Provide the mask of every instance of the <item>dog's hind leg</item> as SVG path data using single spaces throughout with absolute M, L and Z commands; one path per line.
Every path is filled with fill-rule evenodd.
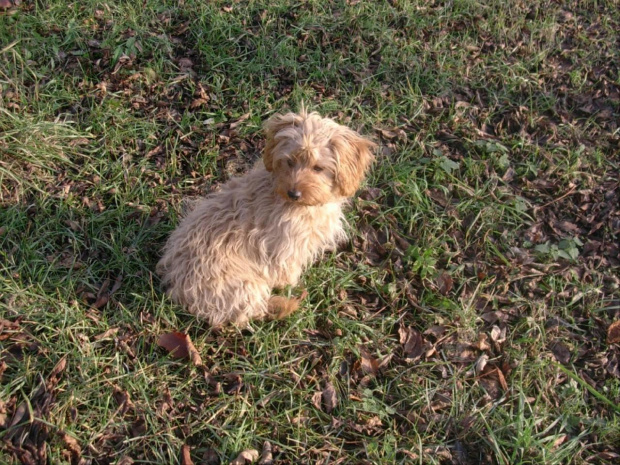
M 268 320 L 269 319 L 282 319 L 287 317 L 299 308 L 300 299 L 295 298 L 291 298 L 280 296 L 271 296 L 269 299 L 267 308 L 268 312 L 266 316 Z

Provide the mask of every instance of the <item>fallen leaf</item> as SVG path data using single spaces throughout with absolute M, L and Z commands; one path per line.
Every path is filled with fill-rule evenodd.
M 497 368 L 497 376 L 500 384 L 503 390 L 506 391 L 508 390 L 508 386 L 504 375 L 501 369 L 499 368 Z
M 134 463 L 133 459 L 129 456 L 125 455 L 126 456 L 122 456 L 116 463 L 116 465 L 133 465 Z
M 231 462 L 230 461 L 230 465 L 244 465 L 255 462 L 259 457 L 259 452 L 254 449 L 246 450 L 242 452 L 238 455 L 236 459 Z
M 207 102 L 207 100 L 202 98 L 198 98 L 194 100 L 193 100 L 190 105 L 190 109 L 195 109 L 200 107 L 206 104 Z
M 145 418 L 142 415 L 133 422 L 130 428 L 131 438 L 136 438 L 144 436 L 147 431 L 147 426 Z
M 446 329 L 446 327 L 441 325 L 433 325 L 424 331 L 424 335 L 428 335 L 434 337 L 435 339 L 439 339 L 445 333 Z
M 497 374 L 499 370 L 495 369 L 489 369 L 487 364 L 487 368 L 479 377 L 479 381 L 482 386 L 491 398 L 496 399 L 496 400 L 502 397 L 502 387 Z
M 162 145 L 158 145 L 152 149 L 146 154 L 146 158 L 150 158 L 154 156 L 161 155 L 163 152 L 164 154 L 164 148 Z
M 92 305 L 95 309 L 99 309 L 106 305 L 109 300 L 109 294 L 106 292 L 110 284 L 110 280 L 106 279 L 102 285 L 98 292 L 96 301 Z
M 158 340 L 158 345 L 168 350 L 172 357 L 182 359 L 189 359 L 196 366 L 202 366 L 202 360 L 197 350 L 190 339 L 189 335 L 178 332 L 161 334 Z
M 237 120 L 230 124 L 229 128 L 232 129 L 234 129 L 239 126 L 239 125 L 250 117 L 250 113 L 246 113 L 237 119 Z
M 475 372 L 478 374 L 482 373 L 482 372 L 487 364 L 489 359 L 489 355 L 483 354 L 478 359 L 475 364 Z
M 376 375 L 379 368 L 379 364 L 376 358 L 373 357 L 364 347 L 360 347 L 361 361 L 361 366 L 362 370 L 365 374 Z
M 71 456 L 71 463 L 78 463 L 80 460 L 82 451 L 80 446 L 77 440 L 73 437 L 67 434 L 68 433 L 61 432 L 62 439 L 65 445 L 65 448 L 70 452 Z
M 608 344 L 619 343 L 620 341 L 620 320 L 618 320 L 612 323 L 608 328 L 607 335 L 607 342 Z
M 259 460 L 258 464 L 261 465 L 271 465 L 273 464 L 273 460 L 272 447 L 270 443 L 271 442 L 265 441 L 263 445 L 263 449 L 260 460 Z
M 375 128 L 375 130 L 379 132 L 382 137 L 387 140 L 391 140 L 399 138 L 406 140 L 407 136 L 404 130 L 399 128 L 389 129 Z
M 186 57 L 185 57 L 178 60 L 178 64 L 181 71 L 185 71 L 190 70 L 193 66 L 194 64 L 192 60 Z
M 401 326 L 399 329 L 400 342 L 403 346 L 403 351 L 407 359 L 415 360 L 421 356 L 423 352 L 423 338 L 419 331 L 413 328 Z
M 478 340 L 473 346 L 479 350 L 484 352 L 485 351 L 489 350 L 491 347 L 488 343 L 487 341 L 488 337 L 486 334 L 482 333 L 481 332 L 478 336 Z
M 6 403 L 0 399 L 0 429 L 4 429 L 7 427 L 8 417 L 7 412 Z
M 202 462 L 200 462 L 204 465 L 219 465 L 220 463 L 220 459 L 218 453 L 214 449 L 210 448 L 208 449 L 207 449 L 203 455 Z
M 110 291 L 108 292 L 109 287 L 111 282 L 110 279 L 106 279 L 97 293 L 97 297 L 95 303 L 92 304 L 92 308 L 99 309 L 105 306 L 108 302 L 112 294 L 114 294 L 121 287 L 122 281 L 122 276 L 118 276 L 115 281 Z
M 492 340 L 497 343 L 501 343 L 505 341 L 506 335 L 506 328 L 500 329 L 498 326 L 494 325 L 491 330 L 490 336 L 491 335 Z
M 375 200 L 383 196 L 383 191 L 379 188 L 373 187 L 369 187 L 363 190 L 362 190 L 358 196 L 360 198 L 364 200 L 370 201 Z
M 109 338 L 117 334 L 119 330 L 118 326 L 114 328 L 111 328 L 107 330 L 103 333 L 96 336 L 94 338 L 95 341 L 100 341 L 100 340 Z
M 48 377 L 47 388 L 48 392 L 51 388 L 50 384 L 54 386 L 58 383 L 58 375 L 62 373 L 67 367 L 67 357 L 66 355 L 59 360 L 50 373 Z
M 193 461 L 191 460 L 190 451 L 190 447 L 186 444 L 185 443 L 182 447 L 181 454 L 181 465 L 193 465 Z
M 449 293 L 453 286 L 453 280 L 449 273 L 443 271 L 436 279 L 436 283 L 440 293 L 446 295 Z
M 431 199 L 442 207 L 444 207 L 448 206 L 449 202 L 444 193 L 444 192 L 438 189 L 432 188 L 434 189 L 427 189 L 425 192 Z
M 134 405 L 130 398 L 129 393 L 118 386 L 115 386 L 114 389 L 113 396 L 119 407 L 119 411 L 122 416 L 127 412 L 134 409 Z
M 12 428 L 23 421 L 29 421 L 30 417 L 28 409 L 26 402 L 22 402 L 16 409 L 14 413 L 10 424 L 7 429 L 11 429 Z
M 553 354 L 557 361 L 565 365 L 569 363 L 571 358 L 571 353 L 568 347 L 564 344 L 560 342 L 556 342 L 551 348 Z
M 321 404 L 322 396 L 322 391 L 321 393 L 320 391 L 313 394 L 312 399 L 311 401 L 315 408 L 319 409 L 317 410 L 322 410 Z
M 325 408 L 325 413 L 331 413 L 336 407 L 338 403 L 337 395 L 334 387 L 332 383 L 328 382 L 325 388 L 321 394 L 322 402 Z
M 111 295 L 118 291 L 120 288 L 122 283 L 122 279 L 123 279 L 122 275 L 119 275 L 115 280 L 114 284 L 111 290 L 110 291 L 109 295 Z
M 240 375 L 235 373 L 232 373 L 225 375 L 226 382 L 224 384 L 224 392 L 229 395 L 236 395 L 240 393 L 243 386 L 243 381 Z

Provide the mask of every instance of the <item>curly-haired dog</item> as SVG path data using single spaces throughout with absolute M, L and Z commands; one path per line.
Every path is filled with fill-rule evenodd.
M 317 114 L 303 112 L 275 116 L 265 123 L 266 143 L 262 159 L 245 175 L 231 180 L 222 186 L 221 190 L 199 201 L 169 238 L 157 269 L 170 297 L 187 308 L 190 312 L 216 326 L 231 322 L 242 326 L 251 319 L 284 318 L 298 307 L 298 300 L 271 295 L 272 289 L 296 284 L 305 268 L 325 251 L 334 248 L 346 238 L 342 206 L 356 191 L 372 161 L 375 144 L 351 130 Z

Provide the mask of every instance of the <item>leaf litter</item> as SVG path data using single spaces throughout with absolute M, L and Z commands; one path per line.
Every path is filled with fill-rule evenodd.
M 476 90 L 454 86 L 454 97 L 424 95 L 424 112 L 415 122 L 405 121 L 375 129 L 388 157 L 394 157 L 420 131 L 436 125 L 441 156 L 432 154 L 442 172 L 457 177 L 463 169 L 464 150 L 472 151 L 466 156 L 485 166 L 479 181 L 498 183 L 490 195 L 501 195 L 504 203 L 528 210 L 533 222 L 507 254 L 512 264 L 494 263 L 486 258 L 480 244 L 466 244 L 464 231 L 450 231 L 456 244 L 444 244 L 451 263 L 436 263 L 439 271 L 424 280 L 403 265 L 403 256 L 416 241 L 400 222 L 384 216 L 407 193 L 396 181 L 364 190 L 355 209 L 362 217 L 359 236 L 354 239 L 351 260 L 393 273 L 396 286 L 375 286 L 372 291 L 382 294 L 377 298 L 368 289 L 372 280 L 356 282 L 362 290 L 348 293 L 349 318 L 364 320 L 382 309 L 381 301 L 389 302 L 389 309 L 403 317 L 390 343 L 366 340 L 348 360 L 340 375 L 352 381 L 349 397 L 363 399 L 362 391 L 391 363 L 398 369 L 426 358 L 437 363 L 432 375 L 448 380 L 457 370 L 472 368 L 471 374 L 492 399 L 501 399 L 508 391 L 509 366 L 504 363 L 516 323 L 528 319 L 524 305 L 515 296 L 544 307 L 553 300 L 570 307 L 570 319 L 544 315 L 550 337 L 545 353 L 567 367 L 574 363 L 582 380 L 601 390 L 609 376 L 618 377 L 618 313 L 611 308 L 594 317 L 584 309 L 591 298 L 569 284 L 562 295 L 544 289 L 546 275 L 561 279 L 566 272 L 587 283 L 601 279 L 600 292 L 607 298 L 617 293 L 618 280 L 598 272 L 603 269 L 616 269 L 620 262 L 618 243 L 620 192 L 618 185 L 616 112 L 619 94 L 607 66 L 596 63 L 585 77 L 583 92 L 576 92 L 572 85 L 574 62 L 565 57 L 583 36 L 606 39 L 588 19 L 591 11 L 559 9 L 556 38 L 566 50 L 550 50 L 538 76 L 547 90 L 562 96 L 549 114 L 538 114 L 521 105 L 493 101 L 484 89 Z M 113 94 L 122 95 L 137 116 L 150 113 L 159 121 L 177 122 L 190 112 L 204 112 L 210 122 L 196 128 L 193 136 L 180 139 L 177 154 L 183 159 L 182 173 L 197 181 L 183 192 L 198 193 L 207 178 L 196 175 L 194 162 L 203 147 L 200 138 L 217 140 L 221 168 L 208 183 L 245 169 L 263 146 L 259 137 L 238 135 L 251 113 L 245 110 L 227 112 L 218 108 L 210 84 L 200 81 L 201 57 L 177 37 L 174 61 L 182 75 L 175 83 L 151 82 L 147 71 L 130 69 L 138 66 L 135 55 L 123 54 L 116 62 L 96 38 L 87 42 L 96 61 L 90 65 L 69 54 L 63 66 L 92 66 L 101 81 L 90 91 L 98 103 Z M 400 453 L 415 460 L 468 463 L 462 442 L 452 436 L 457 419 L 440 416 L 454 402 L 449 393 L 436 394 L 428 411 L 403 411 L 404 425 L 442 425 L 455 446 L 426 448 L 419 455 L 404 450 Z M 439 298 L 467 292 L 468 280 L 477 280 L 491 290 L 490 295 L 474 299 L 474 330 L 460 333 L 466 322 L 444 318 Z M 610 161 L 607 173 L 575 167 L 579 174 L 576 181 L 557 168 L 565 161 L 556 154 L 575 143 L 559 127 L 570 127 L 584 146 L 581 158 L 598 149 Z M 502 152 L 501 143 L 517 135 L 554 162 L 532 174 L 523 172 L 527 151 L 511 151 L 510 167 L 493 154 Z M 331 355 L 316 358 L 314 375 L 323 383 L 312 401 L 322 412 L 333 413 L 340 401 L 326 369 Z M 354 447 L 357 437 L 346 434 L 379 435 L 387 422 L 379 415 L 370 414 L 339 425 L 347 439 L 347 447 Z M 170 332 L 161 344 L 173 358 L 186 359 L 202 367 L 200 356 L 186 334 Z M 241 394 L 244 380 L 240 374 L 205 374 L 211 394 Z M 467 196 L 477 197 L 443 185 L 424 190 L 437 210 L 448 210 Z M 522 54 L 524 45 L 507 38 L 507 44 L 496 44 L 486 39 L 481 28 L 480 44 L 464 46 L 473 63 L 502 45 Z M 9 342 L 16 357 L 30 348 L 30 339 L 17 324 L 0 329 L 0 337 Z M 173 155 L 165 142 L 139 148 L 140 155 L 152 160 L 159 170 L 164 170 Z M 115 289 L 108 279 L 89 300 L 95 309 L 104 309 Z M 128 392 L 119 387 L 116 396 L 120 413 L 134 415 L 139 410 Z M 33 421 L 24 403 L 15 403 L 6 410 L 14 412 L 12 429 Z M 189 412 L 189 407 L 176 405 L 164 392 L 161 413 L 177 409 Z M 591 460 L 612 460 L 619 455 L 610 450 L 593 450 Z M 35 464 L 36 448 L 21 449 L 14 454 Z M 97 342 L 117 337 L 114 327 L 92 338 Z M 420 15 L 436 14 L 443 5 L 420 6 Z M 245 356 L 240 349 L 224 349 L 221 359 Z M 182 37 L 189 25 L 182 20 L 169 31 Z M 309 336 L 341 337 L 331 329 L 321 328 Z M 507 237 L 495 231 L 484 240 L 499 245 Z M 614 56 L 605 47 L 601 48 L 601 63 L 614 63 Z M 465 26 L 449 16 L 446 27 L 461 31 Z M 321 98 L 327 86 L 319 82 L 309 82 Z M 85 206 L 101 210 L 99 198 L 85 200 Z M 457 110 L 454 123 L 442 119 L 452 107 Z M 155 139 L 171 141 L 169 126 Z M 290 92 L 284 78 L 278 96 L 286 96 Z M 424 220 L 417 226 L 421 232 L 430 225 Z M 409 31 L 422 36 L 436 31 Z M 226 6 L 224 11 L 233 16 L 235 8 Z M 389 353 L 380 361 L 372 354 Z M 347 69 L 353 82 L 360 78 Z M 472 15 L 474 25 L 482 20 Z M 144 176 L 154 176 L 150 167 Z M 438 315 L 434 320 L 423 312 Z
M 188 334 L 177 332 L 173 332 L 159 335 L 158 344 L 159 346 L 165 348 L 173 358 L 184 359 L 188 359 L 196 366 L 202 366 L 203 364 L 199 353 L 193 344 Z

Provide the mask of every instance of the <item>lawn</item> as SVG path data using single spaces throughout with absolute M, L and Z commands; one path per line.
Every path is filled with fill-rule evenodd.
M 0 18 L 0 464 L 243 464 L 241 453 L 265 464 L 606 464 L 620 461 L 620 11 L 616 0 L 552 1 L 192 1 L 1 1 Z M 215 331 L 171 303 L 161 292 L 154 268 L 166 238 L 178 222 L 187 199 L 206 194 L 226 180 L 247 170 L 260 156 L 264 143 L 261 125 L 271 115 L 303 105 L 373 138 L 380 145 L 372 172 L 347 211 L 351 242 L 307 271 L 302 284 L 308 294 L 300 311 L 286 320 Z M 161 334 L 188 333 L 203 364 L 173 357 L 157 343 Z

